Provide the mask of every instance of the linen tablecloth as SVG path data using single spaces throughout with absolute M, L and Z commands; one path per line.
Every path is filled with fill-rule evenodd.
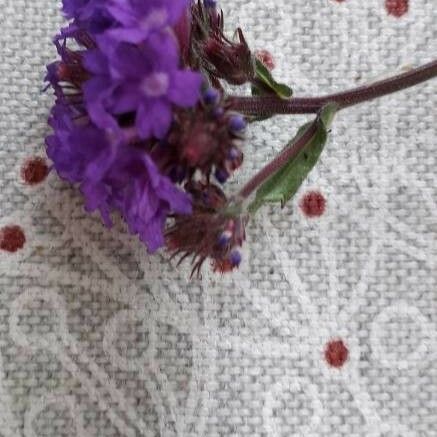
M 240 270 L 222 277 L 205 268 L 201 279 L 189 279 L 190 265 L 176 266 L 165 252 L 151 258 L 138 240 L 118 221 L 114 229 L 105 229 L 97 215 L 86 216 L 79 191 L 60 180 L 53 171 L 45 178 L 44 145 L 52 92 L 42 92 L 45 65 L 57 57 L 51 39 L 62 22 L 58 2 L 51 0 L 0 0 L 0 436 L 155 436 L 170 437 L 293 436 L 432 437 L 437 435 L 437 220 L 436 81 L 339 113 L 320 163 L 285 209 L 265 207 L 249 226 Z M 394 74 L 437 58 L 437 8 L 434 0 L 266 0 L 222 1 L 229 32 L 241 25 L 253 50 L 268 50 L 274 57 L 276 77 L 290 84 L 298 96 L 334 92 Z M 245 166 L 231 184 L 234 188 L 279 151 L 308 117 L 282 117 L 249 126 L 245 147 Z

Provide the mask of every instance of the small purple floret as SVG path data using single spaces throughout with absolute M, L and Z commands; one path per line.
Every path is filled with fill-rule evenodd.
M 101 38 L 104 53 L 98 50 L 88 52 L 85 56 L 85 64 L 95 75 L 84 85 L 85 99 L 92 119 L 100 128 L 112 128 L 114 116 L 121 113 L 136 112 L 136 125 L 140 138 L 145 139 L 152 137 L 164 138 L 170 127 L 173 117 L 172 110 L 174 105 L 181 107 L 193 107 L 199 99 L 202 80 L 201 75 L 190 70 L 182 70 L 179 66 L 179 55 L 173 37 L 167 33 L 153 33 L 141 47 L 124 42 Z

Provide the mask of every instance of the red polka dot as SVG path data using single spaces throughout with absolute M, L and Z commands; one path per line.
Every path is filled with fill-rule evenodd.
M 44 181 L 47 176 L 49 171 L 48 167 L 44 158 L 38 157 L 33 157 L 35 158 L 28 159 L 23 165 L 21 169 L 21 176 L 25 183 L 31 185 L 35 185 Z
M 409 9 L 409 0 L 386 0 L 385 2 L 385 6 L 387 11 L 389 15 L 392 15 L 396 17 L 400 17 L 407 13 Z
M 8 252 L 13 253 L 23 248 L 26 240 L 24 232 L 20 226 L 14 225 L 10 225 L 4 227 L 0 229 L 0 249 Z
M 269 70 L 273 70 L 275 67 L 275 62 L 273 57 L 271 53 L 264 49 L 256 51 L 255 55 L 257 59 L 263 63 Z
M 323 195 L 319 192 L 315 191 L 311 191 L 304 195 L 300 203 L 300 207 L 304 214 L 308 217 L 316 217 L 320 216 L 324 213 L 326 206 L 326 201 Z
M 325 350 L 325 358 L 328 364 L 333 367 L 338 368 L 342 367 L 348 358 L 349 352 L 342 340 L 334 340 L 327 343 Z

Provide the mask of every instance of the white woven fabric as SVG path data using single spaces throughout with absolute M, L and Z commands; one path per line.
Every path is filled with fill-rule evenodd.
M 20 225 L 27 237 L 23 249 L 13 254 L 0 250 L 0 437 L 72 436 L 251 437 L 295 436 L 430 437 L 437 436 L 437 272 L 436 80 L 339 114 L 323 158 L 290 205 L 283 210 L 268 208 L 248 227 L 248 241 L 240 271 L 222 278 L 205 270 L 202 280 L 188 280 L 189 266 L 175 270 L 164 253 L 151 259 L 138 241 L 129 235 L 121 224 L 111 231 L 104 229 L 98 217 L 84 215 L 80 195 L 53 174 L 38 186 L 30 187 L 22 183 L 19 170 L 27 157 L 44 154 L 43 139 L 47 132 L 46 119 L 53 96 L 41 92 L 45 64 L 56 56 L 50 40 L 62 21 L 54 0 L 0 0 L 0 225 Z M 236 0 L 223 2 L 229 29 L 241 24 L 252 47 L 273 52 L 276 62 L 275 76 L 292 84 L 296 95 L 315 95 L 354 86 L 437 58 L 437 8 L 434 0 L 410 0 L 409 12 L 399 18 L 387 14 L 384 0 L 334 0 Z M 240 182 L 283 146 L 306 117 L 281 117 L 249 128 L 245 169 L 235 178 Z M 322 217 L 308 219 L 299 208 L 300 198 L 312 189 L 322 192 L 328 203 Z M 327 342 L 340 338 L 349 350 L 349 358 L 340 369 L 329 366 L 323 355 Z

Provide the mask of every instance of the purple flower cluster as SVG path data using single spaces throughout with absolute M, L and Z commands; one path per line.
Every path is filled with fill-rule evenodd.
M 151 252 L 164 245 L 163 229 L 169 214 L 190 214 L 192 209 L 190 196 L 175 185 L 155 157 L 162 156 L 166 137 L 174 121 L 175 111 L 194 107 L 199 101 L 202 75 L 183 66 L 180 46 L 174 29 L 181 20 L 185 19 L 190 5 L 188 0 L 63 0 L 63 12 L 73 22 L 56 37 L 55 41 L 61 60 L 49 65 L 46 79 L 53 87 L 57 98 L 48 121 L 54 132 L 46 138 L 47 152 L 60 176 L 73 183 L 79 184 L 89 211 L 99 210 L 105 223 L 110 227 L 112 211 L 119 211 L 127 223 L 131 232 L 139 235 Z M 70 49 L 70 41 L 75 43 Z

